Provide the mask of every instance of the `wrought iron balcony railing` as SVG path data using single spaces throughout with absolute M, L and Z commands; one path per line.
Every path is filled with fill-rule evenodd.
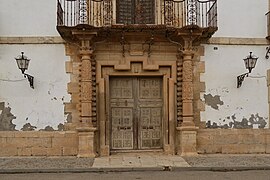
M 106 27 L 114 25 L 136 25 L 140 24 L 151 25 L 162 25 L 177 28 L 181 28 L 185 26 L 194 25 L 204 28 L 211 27 L 217 27 L 217 4 L 216 0 L 57 0 L 57 25 L 62 26 L 73 27 L 82 24 L 86 24 L 95 27 Z

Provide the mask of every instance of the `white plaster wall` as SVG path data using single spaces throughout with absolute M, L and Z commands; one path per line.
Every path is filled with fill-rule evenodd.
M 268 0 L 218 0 L 218 28 L 219 30 L 215 33 L 214 37 L 246 37 L 251 38 L 262 37 L 266 37 L 267 27 L 267 19 L 265 14 L 269 11 L 268 8 Z
M 66 87 L 69 80 L 68 74 L 65 73 L 65 60 L 69 59 L 64 55 L 64 45 L 60 44 L 56 45 L 51 44 L 47 45 L 0 45 L 0 102 L 5 102 L 5 105 L 11 108 L 11 113 L 15 115 L 16 119 L 12 121 L 16 126 L 16 130 L 20 130 L 25 123 L 30 123 L 38 129 L 42 129 L 49 125 L 56 130 L 59 123 L 63 124 L 66 118 L 64 114 L 64 107 L 63 103 L 70 100 Z M 21 72 L 18 68 L 14 58 L 22 51 L 24 51 L 27 56 L 31 59 L 29 69 L 26 73 L 31 74 L 35 78 L 34 83 L 35 89 L 30 88 L 27 80 L 22 76 Z M 17 80 L 23 80 L 21 81 L 15 81 Z
M 210 45 L 205 45 L 205 56 L 201 58 L 206 64 L 206 73 L 202 74 L 201 80 L 206 82 L 206 90 L 205 94 L 208 94 L 220 96 L 221 101 L 225 104 L 219 106 L 218 110 L 206 105 L 206 111 L 201 113 L 202 117 L 202 121 L 206 121 L 216 122 L 219 127 L 232 121 L 231 116 L 235 115 L 237 121 L 241 122 L 243 117 L 249 119 L 253 115 L 259 114 L 258 115 L 268 121 L 268 94 L 266 78 L 267 74 L 267 70 L 270 66 L 270 60 L 265 59 L 266 46 L 242 46 Z M 236 86 L 237 82 L 236 77 L 241 74 L 248 72 L 245 68 L 243 59 L 248 55 L 250 51 L 251 51 L 259 57 L 256 67 L 252 71 L 249 77 L 244 80 L 242 87 L 238 88 Z M 214 47 L 218 47 L 218 50 L 214 50 Z M 230 116 L 230 119 L 226 118 Z
M 0 36 L 60 36 L 56 30 L 56 16 L 57 12 L 56 7 L 56 0 L 0 0 Z

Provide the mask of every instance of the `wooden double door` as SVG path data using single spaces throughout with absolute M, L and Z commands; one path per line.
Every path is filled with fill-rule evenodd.
M 110 110 L 111 132 L 111 144 L 110 146 L 112 150 L 129 150 L 152 149 L 158 149 L 162 148 L 162 133 L 163 108 L 162 77 L 112 77 L 110 80 Z

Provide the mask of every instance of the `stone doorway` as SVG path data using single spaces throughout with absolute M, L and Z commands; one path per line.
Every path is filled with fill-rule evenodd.
M 140 150 L 159 149 L 163 148 L 162 136 L 163 132 L 162 130 L 163 124 L 163 104 L 162 77 L 110 77 L 110 117 L 111 125 L 110 129 L 111 133 L 111 137 L 110 150 Z

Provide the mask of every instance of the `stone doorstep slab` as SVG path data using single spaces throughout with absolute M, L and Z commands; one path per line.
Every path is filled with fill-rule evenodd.
M 115 167 L 119 168 L 134 167 L 134 168 L 139 167 L 186 167 L 191 167 L 182 157 L 176 156 L 170 156 L 150 155 L 152 156 L 146 155 L 148 156 L 141 155 L 133 156 L 135 155 L 128 156 L 130 155 L 115 155 L 111 156 L 98 158 L 95 158 L 94 163 L 92 167 L 95 168 L 102 168 Z

